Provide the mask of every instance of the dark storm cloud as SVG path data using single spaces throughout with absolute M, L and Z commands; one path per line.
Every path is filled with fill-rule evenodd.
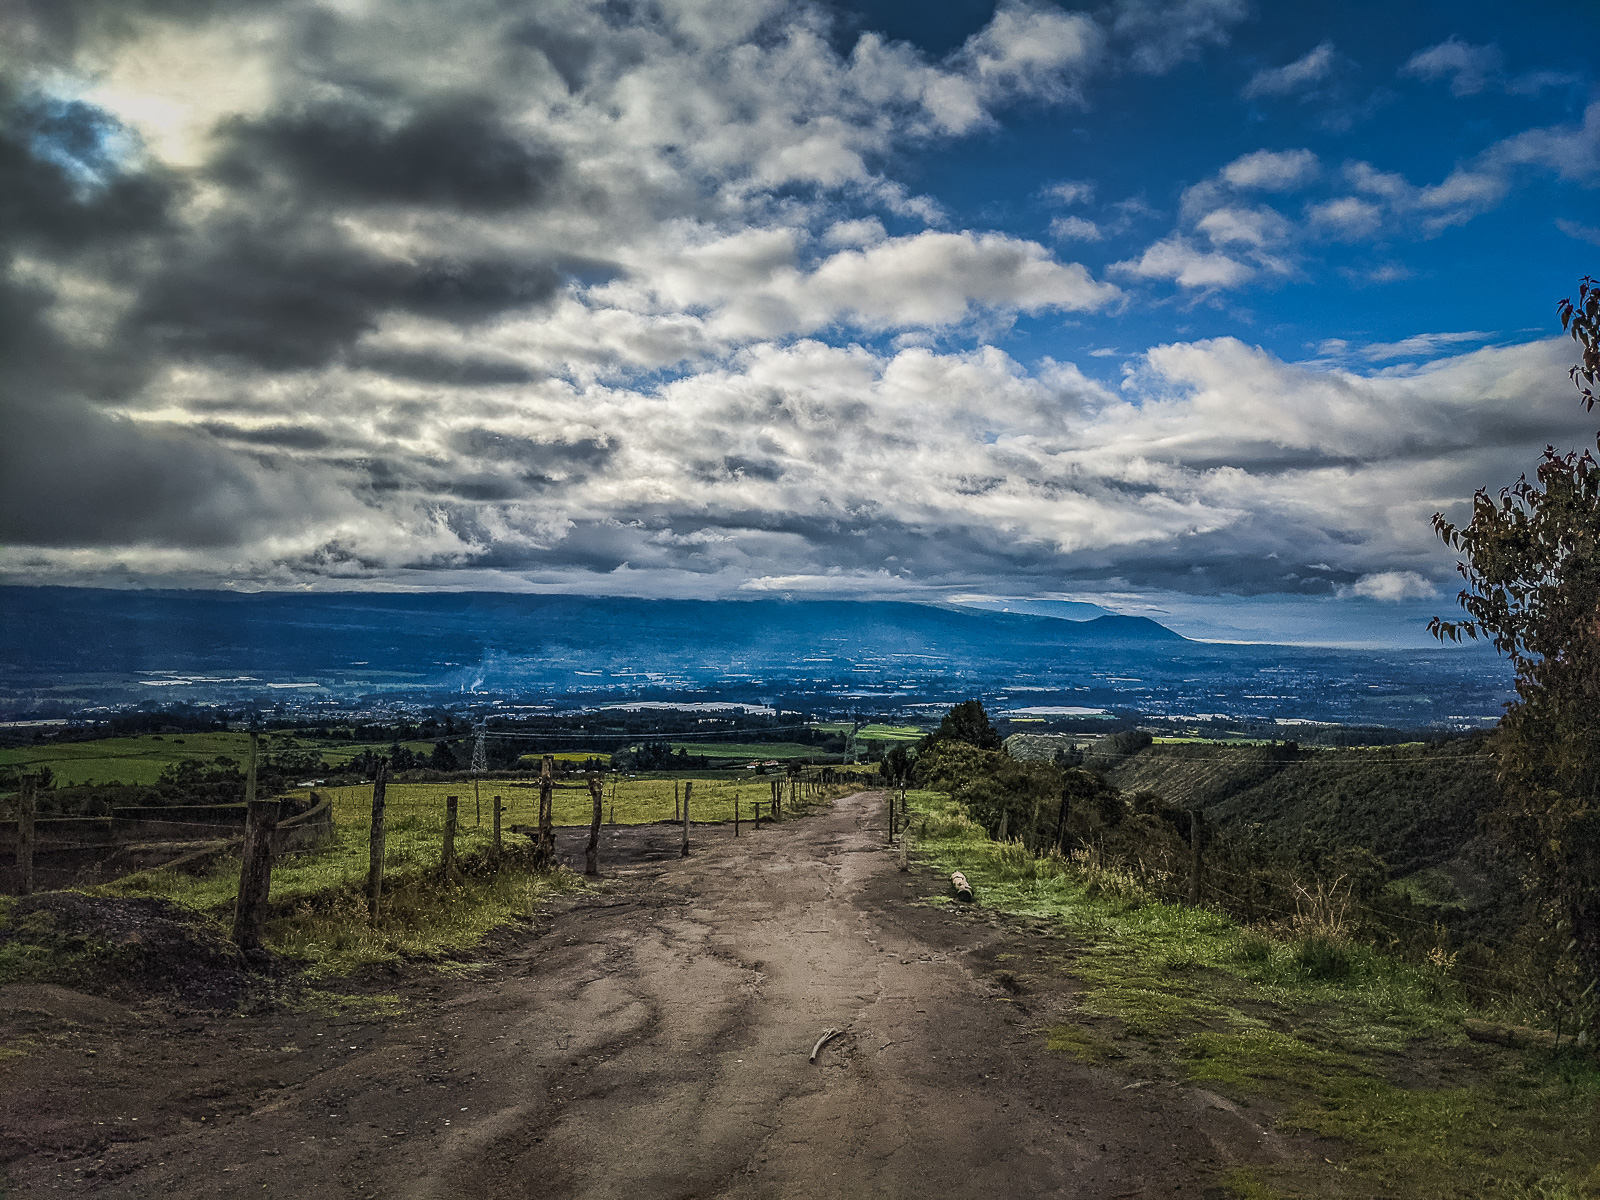
M 214 548 L 234 544 L 242 536 L 294 521 L 311 506 L 294 500 L 292 481 L 284 480 L 281 488 L 203 435 L 180 429 L 153 430 L 107 415 L 83 403 L 58 398 L 45 405 L 8 405 L 4 413 L 9 432 L 0 441 L 0 541 L 23 546 L 114 546 L 136 544 L 165 547 Z
M 321 450 L 332 444 L 333 439 L 323 431 L 304 426 L 282 425 L 248 428 L 225 422 L 207 422 L 200 427 L 213 436 L 230 441 L 272 448 L 299 450 Z
M 514 25 L 509 32 L 512 40 L 538 50 L 560 77 L 570 93 L 575 93 L 584 86 L 590 65 L 595 59 L 598 48 L 592 38 L 575 35 L 552 24 L 529 18 Z
M 574 441 L 543 441 L 515 436 L 484 428 L 474 428 L 456 432 L 451 438 L 451 446 L 464 455 L 510 462 L 541 473 L 548 473 L 575 468 L 595 469 L 605 464 L 617 451 L 615 445 L 595 439 L 581 439 Z
M 486 102 L 476 97 L 458 97 L 417 107 L 398 121 L 387 116 L 378 104 L 324 102 L 254 120 L 234 119 L 221 131 L 228 144 L 215 164 L 214 173 L 231 186 L 255 187 L 275 168 L 291 175 L 299 195 L 368 203 L 439 206 L 467 211 L 491 211 L 543 203 L 563 168 L 558 154 L 509 129 Z
M 528 489 L 522 481 L 509 477 L 490 474 L 477 474 L 468 476 L 456 476 L 442 481 L 436 486 L 440 493 L 464 500 L 482 502 L 515 500 L 525 495 Z
M 512 360 L 455 356 L 427 351 L 376 349 L 358 349 L 351 354 L 347 362 L 352 366 L 419 382 L 469 387 L 524 384 L 535 382 L 544 377 L 542 373 Z
M 329 224 L 296 216 L 263 220 L 233 219 L 186 243 L 147 280 L 128 323 L 131 330 L 151 335 L 175 354 L 230 357 L 272 369 L 308 368 L 328 363 L 391 311 L 402 311 L 465 325 L 511 310 L 547 303 L 560 286 L 561 275 L 549 263 L 496 260 L 414 261 L 384 257 L 359 246 Z

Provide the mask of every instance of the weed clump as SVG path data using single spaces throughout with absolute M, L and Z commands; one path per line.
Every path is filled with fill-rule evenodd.
M 1308 979 L 1323 982 L 1335 982 L 1347 979 L 1352 971 L 1352 958 L 1348 945 L 1325 936 L 1317 935 L 1303 940 L 1295 954 L 1295 960 Z
M 1250 964 L 1263 964 L 1271 959 L 1273 951 L 1272 941 L 1256 932 L 1247 930 L 1239 938 L 1235 953 L 1238 962 Z

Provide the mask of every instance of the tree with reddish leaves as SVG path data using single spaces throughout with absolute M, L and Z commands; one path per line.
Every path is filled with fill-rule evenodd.
M 1483 489 L 1475 495 L 1470 523 L 1459 527 L 1437 513 L 1432 521 L 1439 536 L 1463 557 L 1457 566 L 1467 585 L 1457 597 L 1467 619 L 1431 621 L 1430 629 L 1440 640 L 1486 639 L 1510 659 L 1516 670 L 1517 699 L 1509 705 L 1495 738 L 1503 798 L 1492 818 L 1501 843 L 1513 853 L 1561 955 L 1577 970 L 1575 993 L 1593 1018 L 1596 980 L 1600 980 L 1600 464 L 1589 450 L 1562 452 L 1549 446 L 1530 481 L 1526 476 L 1494 495 Z M 1600 379 L 1600 284 L 1586 276 L 1575 301 L 1564 299 L 1558 307 L 1562 327 L 1581 347 L 1582 361 L 1569 372 L 1587 411 L 1593 411 Z

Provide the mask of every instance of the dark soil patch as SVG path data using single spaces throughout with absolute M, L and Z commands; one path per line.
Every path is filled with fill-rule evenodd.
M 202 915 L 160 899 L 97 897 L 71 892 L 49 892 L 8 901 L 0 909 L 0 983 L 52 983 L 126 1004 L 158 999 L 196 1010 L 232 1010 L 268 1002 L 292 985 L 292 970 L 284 961 L 266 953 L 244 955 Z

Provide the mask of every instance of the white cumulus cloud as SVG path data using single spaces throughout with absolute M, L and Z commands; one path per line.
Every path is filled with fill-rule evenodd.
M 1289 95 L 1313 85 L 1328 77 L 1333 68 L 1335 49 L 1332 41 L 1324 41 L 1300 58 L 1282 66 L 1262 69 L 1254 74 L 1242 91 L 1243 98 L 1274 97 Z
M 1414 571 L 1400 570 L 1380 572 L 1363 576 L 1348 587 L 1347 593 L 1356 597 L 1392 602 L 1430 598 L 1438 594 L 1438 588 L 1428 579 Z

